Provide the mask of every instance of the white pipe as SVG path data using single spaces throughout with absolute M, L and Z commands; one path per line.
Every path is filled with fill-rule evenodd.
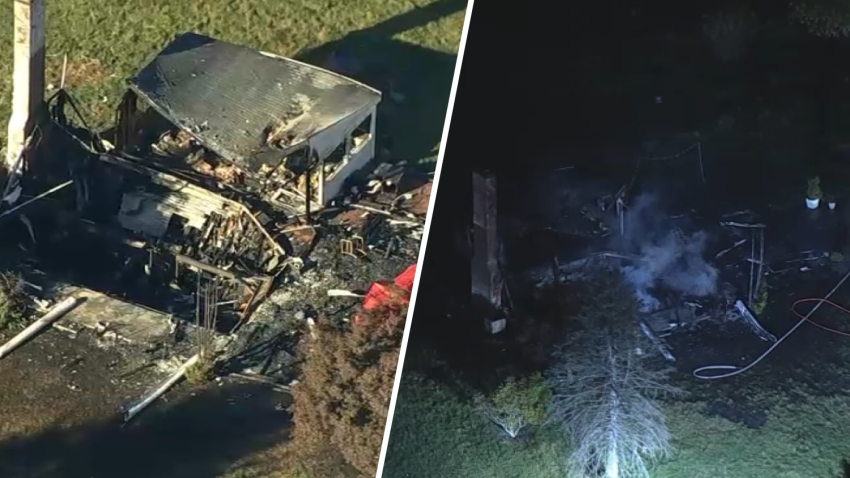
M 327 291 L 327 296 L 332 297 L 347 297 L 360 298 L 365 297 L 364 295 L 355 293 L 351 291 L 345 290 L 336 289 L 332 289 Z
M 159 398 L 184 377 L 188 369 L 196 364 L 200 359 L 200 354 L 196 354 L 185 362 L 174 374 L 160 385 L 156 390 L 141 401 L 129 408 L 125 413 L 124 424 L 131 420 L 153 402 Z
M 0 348 L 0 359 L 5 357 L 24 342 L 63 316 L 78 305 L 78 299 L 74 297 L 69 297 L 64 300 L 53 307 L 43 316 L 10 340 Z

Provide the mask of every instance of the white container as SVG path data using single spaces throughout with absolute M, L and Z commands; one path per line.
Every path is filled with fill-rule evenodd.
M 820 200 L 819 198 L 814 199 L 806 198 L 806 204 L 808 209 L 812 209 L 813 210 L 818 208 Z
M 832 201 L 827 203 L 830 210 L 834 210 L 836 207 L 836 202 Z

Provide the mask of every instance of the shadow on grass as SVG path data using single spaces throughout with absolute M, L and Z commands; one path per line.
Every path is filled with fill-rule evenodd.
M 309 63 L 316 64 L 358 80 L 382 91 L 383 95 L 378 117 L 379 145 L 384 151 L 381 160 L 394 162 L 405 160 L 426 170 L 433 170 L 446 115 L 457 55 L 425 48 L 394 38 L 397 34 L 426 25 L 465 9 L 468 3 L 464 0 L 438 0 L 426 6 L 419 7 L 363 30 L 353 32 L 340 39 L 300 53 L 296 58 Z
M 222 476 L 236 461 L 288 439 L 291 418 L 287 412 L 277 410 L 276 405 L 284 396 L 261 386 L 229 383 L 220 387 L 212 386 L 172 403 L 159 401 L 125 427 L 121 427 L 121 418 L 69 428 L 56 427 L 31 435 L 13 438 L 0 443 L 0 476 L 7 478 L 87 478 L 110 477 L 137 478 L 212 478 Z
M 836 478 L 850 478 L 850 459 L 844 459 L 841 463 L 841 474 L 836 476 Z

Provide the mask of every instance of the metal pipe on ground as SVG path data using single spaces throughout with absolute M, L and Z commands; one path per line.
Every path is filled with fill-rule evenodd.
M 79 300 L 75 297 L 69 297 L 64 300 L 53 307 L 43 316 L 10 340 L 0 348 L 0 359 L 4 358 L 23 343 L 59 319 L 70 311 L 79 304 Z
M 181 380 L 183 379 L 188 369 L 195 365 L 200 359 L 200 354 L 196 354 L 181 365 L 179 369 L 169 378 L 162 383 L 156 390 L 139 402 L 131 407 L 125 412 L 124 421 L 125 424 L 132 420 L 133 418 L 164 394 Z

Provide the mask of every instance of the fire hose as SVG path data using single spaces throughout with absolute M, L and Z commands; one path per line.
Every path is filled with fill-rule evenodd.
M 713 380 L 727 378 L 738 375 L 751 369 L 763 360 L 771 353 L 786 339 L 804 324 L 809 323 L 828 332 L 850 338 L 850 333 L 828 327 L 811 320 L 811 316 L 819 309 L 821 305 L 826 304 L 850 315 L 850 309 L 833 302 L 830 298 L 850 277 L 849 271 L 833 288 L 827 295 L 821 298 L 804 298 L 793 303 L 790 309 L 800 320 L 759 356 L 746 366 L 724 365 L 710 365 L 697 368 L 693 372 L 694 377 L 704 380 Z M 814 307 L 804 314 L 797 310 L 798 304 L 814 302 Z

